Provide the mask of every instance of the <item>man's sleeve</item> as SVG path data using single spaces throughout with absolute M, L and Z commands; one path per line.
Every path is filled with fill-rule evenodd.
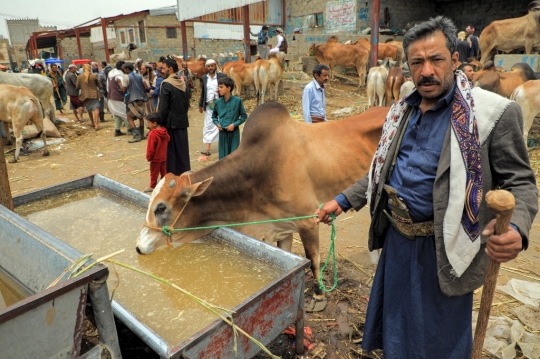
M 233 123 L 236 128 L 238 127 L 245 122 L 247 118 L 247 114 L 244 107 L 243 102 L 240 98 L 239 100 L 239 109 L 238 114 L 239 112 L 239 118 Z
M 170 94 L 167 83 L 162 83 L 159 96 L 159 113 L 161 118 L 163 122 L 167 121 L 168 113 L 169 110 Z
M 349 203 L 351 207 L 357 211 L 364 207 L 367 203 L 367 199 L 366 194 L 368 186 L 369 174 L 366 174 L 363 178 L 359 179 L 356 183 L 351 186 L 343 191 L 342 193 Z
M 312 123 L 310 111 L 310 92 L 311 94 L 309 87 L 305 87 L 302 93 L 302 109 L 305 123 Z
M 523 250 L 528 247 L 528 238 L 532 223 L 538 211 L 538 192 L 534 173 L 530 166 L 527 148 L 523 138 L 523 122 L 520 106 L 512 102 L 507 108 L 492 131 L 493 135 L 489 148 L 492 177 L 496 185 L 500 188 L 510 191 L 515 196 L 516 205 L 510 222 L 517 227 L 523 239 Z
M 206 84 L 204 82 L 204 76 L 202 77 L 201 86 L 201 93 L 199 103 L 199 107 L 204 109 L 204 105 L 205 89 Z
M 219 104 L 220 103 L 216 102 L 214 107 L 212 115 L 212 119 L 213 123 L 217 126 L 219 123 L 219 119 L 218 110 Z

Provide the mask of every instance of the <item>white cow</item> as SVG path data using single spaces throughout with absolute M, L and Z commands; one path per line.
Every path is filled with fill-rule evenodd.
M 258 60 L 256 63 L 258 64 L 254 71 L 254 80 L 257 97 L 257 104 L 264 103 L 265 94 L 267 86 L 270 85 L 270 98 L 277 101 L 278 97 L 279 83 L 280 83 L 283 71 L 283 66 L 284 56 L 272 54 L 270 54 L 268 60 Z M 272 88 L 274 92 L 272 95 Z
M 32 93 L 29 89 L 21 86 L 15 86 L 0 84 L 0 118 L 4 121 L 11 121 L 14 135 L 16 139 L 16 150 L 13 159 L 9 161 L 12 163 L 17 162 L 23 140 L 23 136 L 22 131 L 24 127 L 28 122 L 32 122 L 36 127 L 39 132 L 44 143 L 44 156 L 48 156 L 49 152 L 46 142 L 46 138 L 43 126 L 43 110 L 41 105 L 37 98 Z
M 372 67 L 369 71 L 367 79 L 367 86 L 368 106 L 377 106 L 377 97 L 378 99 L 378 106 L 382 107 L 385 105 L 386 83 L 390 66 L 389 57 L 383 61 L 379 60 L 380 66 Z
M 0 84 L 4 84 L 16 86 L 22 86 L 28 88 L 40 102 L 47 117 L 47 114 L 53 123 L 56 119 L 55 114 L 56 109 L 54 103 L 52 102 L 53 90 L 52 82 L 46 77 L 36 74 L 5 73 L 0 71 Z M 4 120 L 1 117 L 0 120 Z
M 413 82 L 411 81 L 407 81 L 401 86 L 400 91 L 399 98 L 401 99 L 407 96 L 412 93 L 415 89 L 415 86 Z
M 523 115 L 523 135 L 525 143 L 527 143 L 528 134 L 533 124 L 534 119 L 539 112 L 540 114 L 540 80 L 529 80 L 515 89 L 511 95 L 510 99 L 515 101 L 521 107 Z

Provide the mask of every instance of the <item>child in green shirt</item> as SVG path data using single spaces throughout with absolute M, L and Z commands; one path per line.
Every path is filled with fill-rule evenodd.
M 212 118 L 214 124 L 218 127 L 219 133 L 219 159 L 223 158 L 237 149 L 240 143 L 240 137 L 239 126 L 246 121 L 247 115 L 241 99 L 231 94 L 235 85 L 233 80 L 227 76 L 218 80 L 218 90 L 220 97 L 215 103 Z

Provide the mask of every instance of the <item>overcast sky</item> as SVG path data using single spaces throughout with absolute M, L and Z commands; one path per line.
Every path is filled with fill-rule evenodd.
M 177 0 L 153 0 L 149 1 L 137 0 L 124 0 L 120 1 L 102 0 L 92 0 L 87 2 L 56 0 L 51 0 L 39 3 L 35 3 L 22 1 L 7 0 L 3 0 L 0 10 L 0 34 L 7 38 L 8 33 L 5 19 L 31 18 L 33 19 L 38 18 L 41 25 L 53 26 L 55 25 L 60 29 L 64 29 L 72 27 L 99 17 L 107 17 L 122 14 L 127 14 L 143 10 L 153 9 L 177 4 Z

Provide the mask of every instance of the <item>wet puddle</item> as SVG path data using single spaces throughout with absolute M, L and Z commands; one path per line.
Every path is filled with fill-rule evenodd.
M 145 256 L 138 255 L 135 250 L 135 243 L 147 210 L 106 192 L 95 189 L 86 189 L 71 192 L 17 207 L 17 213 L 83 253 L 92 253 L 94 259 L 125 248 L 125 252 L 114 258 L 118 261 L 143 270 L 161 278 L 168 280 L 207 302 L 226 308 L 234 307 L 278 277 L 282 271 L 271 264 L 252 258 L 230 246 L 210 238 L 203 238 L 196 243 L 184 244 L 175 248 L 166 248 Z M 217 318 L 183 294 L 166 285 L 127 269 L 107 264 L 110 270 L 108 282 L 109 293 L 116 287 L 114 298 L 138 318 L 170 344 L 178 344 L 203 328 Z

